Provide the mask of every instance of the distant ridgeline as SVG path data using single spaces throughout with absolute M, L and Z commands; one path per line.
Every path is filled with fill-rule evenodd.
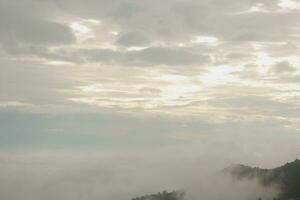
M 279 186 L 281 192 L 277 198 L 274 198 L 274 200 L 300 200 L 300 160 L 295 160 L 295 161 L 273 169 L 262 169 L 255 167 L 251 167 L 243 165 L 233 165 L 223 170 L 222 172 L 230 175 L 238 180 L 242 180 L 249 179 L 247 180 L 256 179 L 261 183 L 261 185 L 266 187 L 271 186 Z M 169 192 L 164 191 L 156 194 L 147 195 L 131 199 L 134 200 L 182 200 L 185 195 L 185 193 L 181 191 L 177 191 Z
M 281 192 L 277 199 L 288 200 L 300 200 L 300 160 L 295 160 L 295 161 L 273 169 L 262 169 L 255 167 L 255 168 L 243 165 L 234 165 L 230 167 L 223 170 L 223 172 L 231 173 L 231 175 L 239 180 L 246 179 L 254 179 L 254 178 L 258 179 L 260 183 L 264 186 L 280 186 Z
M 182 200 L 185 194 L 183 191 L 174 191 L 170 192 L 164 191 L 156 194 L 146 195 L 139 197 L 131 199 L 133 200 Z

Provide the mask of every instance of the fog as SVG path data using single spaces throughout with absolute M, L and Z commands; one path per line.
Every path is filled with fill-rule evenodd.
M 296 156 L 295 152 L 287 150 L 277 154 L 271 151 L 276 146 L 252 145 L 247 147 L 248 151 L 243 151 L 244 144 L 232 143 L 230 139 L 223 138 L 218 140 L 214 139 L 206 139 L 206 142 L 186 145 L 173 145 L 161 148 L 139 151 L 104 151 L 92 149 L 88 150 L 49 150 L 7 151 L 1 153 L 0 168 L 0 176 L 1 180 L 0 195 L 1 199 L 12 200 L 70 200 L 97 200 L 124 200 L 148 194 L 156 193 L 162 191 L 184 190 L 186 194 L 185 198 L 190 200 L 199 199 L 217 200 L 221 198 L 235 200 L 255 200 L 259 198 L 269 199 L 275 196 L 279 191 L 274 188 L 262 188 L 256 180 L 237 181 L 231 177 L 223 174 L 221 170 L 235 163 L 241 163 L 264 167 L 274 167 L 289 160 L 292 155 Z M 256 151 L 260 151 L 261 156 L 257 156 Z M 254 142 L 259 143 L 259 139 Z

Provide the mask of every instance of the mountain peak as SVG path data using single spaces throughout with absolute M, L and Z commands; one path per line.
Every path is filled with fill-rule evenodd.
M 281 190 L 280 199 L 300 199 L 300 160 L 296 159 L 295 161 L 287 163 L 284 165 L 276 168 L 270 169 L 263 169 L 256 167 L 252 167 L 240 164 L 232 165 L 222 171 L 226 173 L 239 180 L 246 179 L 257 179 L 264 186 L 279 185 Z

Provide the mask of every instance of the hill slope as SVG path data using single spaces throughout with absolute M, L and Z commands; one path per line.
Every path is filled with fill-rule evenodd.
M 281 188 L 281 193 L 279 197 L 281 199 L 300 199 L 300 160 L 295 160 L 294 162 L 288 163 L 280 167 L 272 169 L 265 169 L 255 168 L 243 165 L 235 165 L 225 169 L 224 172 L 229 172 L 231 175 L 239 180 L 246 179 L 252 179 L 257 178 L 263 186 L 268 186 L 277 185 Z
M 281 193 L 278 197 L 278 200 L 300 200 L 300 160 L 295 160 L 295 161 L 273 169 L 261 169 L 256 167 L 252 167 L 244 165 L 233 165 L 223 170 L 222 172 L 230 175 L 238 180 L 247 180 L 256 179 L 264 186 L 277 186 L 281 189 Z M 164 191 L 156 194 L 146 195 L 139 197 L 131 199 L 133 200 L 182 200 L 185 194 L 184 192 L 178 191 L 168 192 Z
M 164 191 L 162 192 L 160 192 L 156 194 L 146 195 L 139 197 L 131 199 L 134 200 L 179 200 L 183 199 L 184 195 L 185 195 L 184 192 L 180 191 L 174 191 L 170 192 Z

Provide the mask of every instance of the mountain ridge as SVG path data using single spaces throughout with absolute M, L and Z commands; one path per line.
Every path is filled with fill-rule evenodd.
M 224 173 L 228 173 L 238 180 L 252 179 L 256 179 L 264 186 L 271 186 L 278 185 L 281 191 L 278 197 L 280 199 L 300 199 L 300 160 L 296 159 L 295 161 L 287 163 L 279 167 L 268 169 L 263 169 L 256 167 L 252 167 L 244 165 L 239 164 L 228 167 L 223 170 Z
M 300 160 L 296 159 L 295 161 L 287 163 L 281 166 L 269 169 L 264 169 L 257 167 L 253 167 L 241 164 L 235 164 L 228 167 L 222 170 L 221 173 L 229 175 L 239 181 L 257 179 L 262 186 L 267 187 L 271 187 L 276 186 L 280 191 L 279 195 L 272 200 L 300 200 Z M 184 191 L 174 191 L 170 192 L 164 191 L 156 194 L 146 195 L 134 198 L 130 200 L 180 200 L 184 199 L 185 193 Z

